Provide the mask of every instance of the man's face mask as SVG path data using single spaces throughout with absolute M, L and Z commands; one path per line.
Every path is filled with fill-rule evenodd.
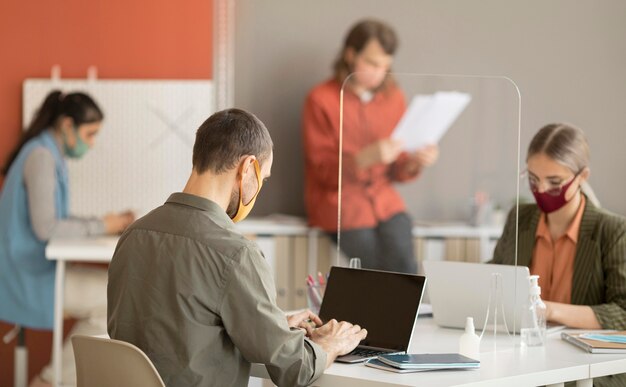
M 567 191 L 579 174 L 579 172 L 567 183 L 559 187 L 550 189 L 543 192 L 539 192 L 537 185 L 531 182 L 530 187 L 537 204 L 541 211 L 545 213 L 550 213 L 559 210 L 568 203 L 565 197 Z
M 259 164 L 256 158 L 253 162 L 257 183 L 257 189 L 253 197 L 248 204 L 243 204 L 243 173 L 239 182 L 239 189 L 238 202 L 237 209 L 234 215 L 230 215 L 231 219 L 236 223 L 241 221 L 246 218 L 252 209 L 255 203 L 257 197 L 262 185 L 261 173 Z
M 76 141 L 73 147 L 68 146 L 68 140 L 65 132 L 62 132 L 63 137 L 63 141 L 64 153 L 68 157 L 76 159 L 82 158 L 87 152 L 89 148 L 88 144 L 80 137 L 78 128 L 76 126 L 73 130 L 75 135 Z

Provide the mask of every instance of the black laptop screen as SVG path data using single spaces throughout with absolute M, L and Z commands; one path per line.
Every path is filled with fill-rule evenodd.
M 339 321 L 347 321 L 367 329 L 368 335 L 361 345 L 391 349 L 402 351 L 407 351 L 422 295 L 426 277 L 414 275 L 359 269 L 332 267 L 320 311 L 320 317 L 324 323 L 334 318 Z

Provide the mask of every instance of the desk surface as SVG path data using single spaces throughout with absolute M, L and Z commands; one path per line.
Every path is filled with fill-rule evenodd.
M 540 385 L 557 383 L 565 381 L 585 379 L 626 372 L 626 355 L 590 354 L 560 339 L 560 333 L 549 335 L 546 347 L 530 348 L 520 347 L 519 337 L 498 336 L 496 340 L 489 336 L 484 337 L 481 344 L 481 366 L 480 370 L 462 371 L 442 371 L 407 374 L 396 374 L 359 365 L 333 364 L 315 384 L 321 386 L 404 386 L 420 384 L 432 386 L 465 386 Z M 105 238 L 59 239 L 53 240 L 47 245 L 46 256 L 51 259 L 103 262 L 110 261 L 117 242 L 117 237 L 103 237 Z M 436 327 L 431 318 L 419 318 L 410 351 L 414 353 L 458 352 L 458 340 L 463 331 Z M 268 378 L 265 368 L 261 365 L 255 364 L 252 369 L 252 376 Z
M 481 368 L 477 370 L 438 371 L 404 374 L 398 374 L 367 367 L 362 364 L 354 365 L 335 363 L 313 384 L 317 386 L 406 386 L 423 385 L 439 387 L 456 386 L 524 386 L 554 384 L 566 381 L 587 379 L 626 371 L 626 355 L 605 355 L 589 354 L 560 339 L 560 331 L 549 335 L 547 346 L 529 348 L 520 346 L 520 336 L 512 337 L 500 334 L 496 340 L 486 334 L 481 341 Z M 413 353 L 441 353 L 458 351 L 458 339 L 464 331 L 437 327 L 431 318 L 419 318 L 416 326 L 413 340 L 409 351 Z M 255 363 L 252 368 L 252 376 L 268 378 L 265 367 Z

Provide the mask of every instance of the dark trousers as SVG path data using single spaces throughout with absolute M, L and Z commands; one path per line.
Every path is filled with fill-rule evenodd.
M 343 253 L 349 258 L 357 257 L 361 259 L 362 268 L 409 273 L 417 273 L 417 263 L 414 253 L 412 230 L 412 222 L 407 213 L 400 213 L 385 221 L 381 222 L 374 228 L 346 230 L 342 230 L 340 234 L 340 247 Z M 337 243 L 337 233 L 329 234 L 332 239 Z

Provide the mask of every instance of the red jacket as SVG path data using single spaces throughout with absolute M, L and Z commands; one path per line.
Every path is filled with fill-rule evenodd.
M 374 227 L 381 221 L 386 220 L 405 210 L 404 201 L 391 184 L 395 181 L 405 181 L 415 178 L 418 174 L 406 175 L 402 166 L 408 155 L 403 154 L 393 163 L 388 165 L 380 164 L 361 170 L 357 168 L 354 157 L 364 147 L 376 141 L 389 137 L 405 110 L 406 106 L 404 95 L 399 88 L 392 86 L 386 90 L 377 92 L 371 101 L 364 103 L 353 93 L 346 89 L 344 93 L 343 160 L 342 193 L 342 230 Z M 305 202 L 310 225 L 332 232 L 337 230 L 340 103 L 341 85 L 335 80 L 329 80 L 315 87 L 309 94 L 306 100 L 303 113 L 303 139 L 306 157 L 305 164 Z

